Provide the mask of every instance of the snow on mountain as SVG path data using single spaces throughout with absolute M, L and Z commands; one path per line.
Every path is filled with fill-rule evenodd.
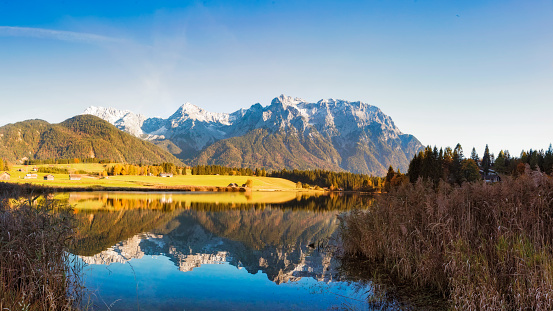
M 341 100 L 329 99 L 311 103 L 301 99 L 282 95 L 272 100 L 270 106 L 262 107 L 258 104 L 253 106 L 249 109 L 241 109 L 231 114 L 210 112 L 189 103 L 184 104 L 178 108 L 176 112 L 167 119 L 157 118 L 147 118 L 140 114 L 136 114 L 130 111 L 90 106 L 84 113 L 97 116 L 138 137 L 166 135 L 171 138 L 173 131 L 182 134 L 183 130 L 190 131 L 197 131 L 201 129 L 207 133 L 196 133 L 201 139 L 216 140 L 233 137 L 233 133 L 241 133 L 244 127 L 250 129 L 262 127 L 267 128 L 275 127 L 280 128 L 287 127 L 293 120 L 300 121 L 306 126 L 312 126 L 320 132 L 334 136 L 339 132 L 343 135 L 364 127 L 377 125 L 383 132 L 386 139 L 399 137 L 402 133 L 395 125 L 390 117 L 386 115 L 377 107 L 361 102 L 352 102 Z M 197 143 L 200 148 L 206 144 Z M 242 120 L 247 116 L 249 120 Z
M 252 105 L 249 109 L 241 109 L 233 113 L 214 113 L 189 103 L 182 104 L 169 118 L 147 118 L 129 111 L 110 108 L 90 107 L 84 112 L 97 116 L 138 137 L 153 141 L 167 140 L 187 153 L 181 157 L 193 158 L 210 145 L 225 139 L 242 136 L 253 130 L 264 129 L 270 133 L 283 132 L 287 135 L 298 135 L 314 141 L 310 144 L 317 144 L 321 139 L 333 145 L 340 154 L 358 154 L 357 162 L 363 161 L 361 154 L 378 145 L 377 151 L 386 149 L 387 155 L 368 155 L 384 165 L 400 161 L 403 169 L 404 164 L 422 145 L 413 136 L 404 134 L 395 125 L 391 118 L 385 114 L 377 107 L 358 101 L 353 102 L 335 99 L 324 99 L 312 104 L 300 98 L 281 95 L 272 100 L 270 105 L 264 107 L 259 104 Z M 366 145 L 362 152 L 355 146 L 359 143 Z M 393 155 L 396 151 L 405 154 L 398 159 Z
M 142 129 L 142 125 L 146 119 L 146 117 L 140 114 L 136 114 L 128 110 L 121 110 L 113 108 L 107 108 L 91 106 L 86 109 L 83 114 L 88 114 L 96 116 L 101 118 L 110 123 L 114 125 L 120 129 L 129 133 L 137 137 L 141 137 L 145 134 Z
M 189 103 L 185 103 L 171 116 L 167 120 L 171 122 L 172 127 L 176 127 L 180 124 L 189 120 L 203 122 L 215 123 L 219 123 L 225 125 L 230 125 L 230 114 L 224 113 L 215 113 L 209 112 L 201 108 L 196 106 Z

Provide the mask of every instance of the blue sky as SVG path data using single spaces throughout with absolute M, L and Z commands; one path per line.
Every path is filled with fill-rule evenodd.
M 244 1 L 137 1 L 0 1 L 0 125 L 35 118 L 58 122 L 80 113 L 90 105 L 127 109 L 149 116 L 169 117 L 182 103 L 189 102 L 214 112 L 230 112 L 256 104 L 268 105 L 273 97 L 284 94 L 312 101 L 328 98 L 363 101 L 378 106 L 391 117 L 403 132 L 413 134 L 425 145 L 453 146 L 460 141 L 468 155 L 473 145 L 481 155 L 486 142 L 495 153 L 506 148 L 516 155 L 523 149 L 546 149 L 553 140 L 553 3 L 549 0 L 523 1 Z

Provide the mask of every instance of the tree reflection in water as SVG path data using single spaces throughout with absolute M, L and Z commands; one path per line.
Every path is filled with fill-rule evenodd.
M 154 256 L 166 256 L 181 272 L 189 272 L 206 264 L 226 264 L 245 269 L 251 276 L 261 272 L 274 284 L 294 283 L 306 278 L 314 280 L 310 288 L 316 288 L 318 284 L 333 284 L 347 279 L 348 275 L 338 272 L 339 262 L 334 253 L 333 245 L 339 225 L 338 215 L 356 208 L 364 208 L 371 204 L 372 198 L 367 196 L 351 195 L 299 196 L 284 202 L 225 202 L 224 198 L 215 198 L 219 202 L 195 202 L 191 197 L 176 194 L 92 193 L 88 194 L 69 194 L 69 203 L 76 207 L 78 223 L 77 242 L 72 252 L 88 263 L 94 265 L 107 265 L 115 263 L 127 263 L 132 260 Z M 367 295 L 366 284 L 362 284 L 363 291 L 357 291 L 363 301 Z

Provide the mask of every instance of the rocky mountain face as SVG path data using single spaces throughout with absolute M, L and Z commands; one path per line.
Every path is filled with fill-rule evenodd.
M 188 103 L 184 104 L 169 118 L 149 118 L 127 111 L 116 110 L 112 108 L 90 107 L 84 113 L 95 115 L 136 136 L 148 140 L 172 153 L 189 164 L 211 164 L 248 167 L 264 167 L 270 169 L 316 169 L 345 170 L 353 172 L 380 175 L 385 174 L 389 165 L 405 171 L 411 158 L 423 147 L 414 136 L 402 133 L 395 125 L 390 117 L 386 115 L 377 107 L 365 103 L 331 99 L 310 103 L 300 99 L 282 95 L 272 100 L 269 106 L 264 107 L 257 103 L 248 109 L 241 109 L 233 113 L 213 113 Z

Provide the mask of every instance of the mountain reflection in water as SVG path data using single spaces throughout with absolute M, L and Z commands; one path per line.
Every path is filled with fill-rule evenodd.
M 97 265 L 125 264 L 142 258 L 161 256 L 168 258 L 181 273 L 190 272 L 204 265 L 229 265 L 245 270 L 252 275 L 262 272 L 273 284 L 294 283 L 306 278 L 325 283 L 340 282 L 338 264 L 329 245 L 335 238 L 339 222 L 336 215 L 352 209 L 365 207 L 372 203 L 370 197 L 355 195 L 342 196 L 338 195 L 312 196 L 296 195 L 289 199 L 291 193 L 269 196 L 269 202 L 263 202 L 258 198 L 250 198 L 251 204 L 243 197 L 233 198 L 229 196 L 167 193 L 162 194 L 112 193 L 69 194 L 69 203 L 75 207 L 78 221 L 77 243 L 72 252 L 80 257 L 86 264 Z

